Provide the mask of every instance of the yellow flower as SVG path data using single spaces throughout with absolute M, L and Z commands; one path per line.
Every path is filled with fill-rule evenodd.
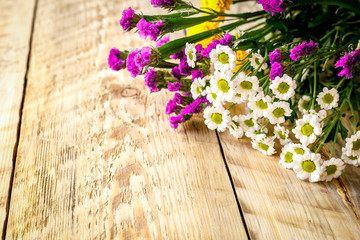
M 236 52 L 237 56 L 237 64 L 234 71 L 232 72 L 235 72 L 242 67 L 242 63 L 246 61 L 247 59 L 248 61 L 248 58 L 244 59 L 248 54 L 246 51 L 239 50 Z M 249 70 L 245 73 L 248 74 L 248 72 L 251 70 Z M 242 60 L 243 59 L 245 60 Z M 243 61 L 240 61 L 241 60 Z
M 214 11 L 223 12 L 226 10 L 230 10 L 230 5 L 232 4 L 232 0 L 201 0 L 201 7 L 204 8 L 210 8 L 216 10 Z
M 219 23 L 217 22 L 204 22 L 204 23 L 194 26 L 190 28 L 187 34 L 187 36 L 191 36 L 200 33 L 217 28 L 219 25 Z M 218 39 L 218 37 L 216 36 L 212 36 L 212 37 L 205 39 L 199 42 L 196 43 L 198 44 L 202 44 L 202 45 L 204 48 L 208 46 L 207 45 L 211 43 L 213 39 Z

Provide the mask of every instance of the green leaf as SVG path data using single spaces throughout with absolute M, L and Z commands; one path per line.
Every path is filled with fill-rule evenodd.
M 269 18 L 271 19 L 267 19 L 266 22 L 270 25 L 274 26 L 276 28 L 281 30 L 288 31 L 288 30 L 287 26 L 283 23 L 284 22 L 280 20 L 275 18 Z

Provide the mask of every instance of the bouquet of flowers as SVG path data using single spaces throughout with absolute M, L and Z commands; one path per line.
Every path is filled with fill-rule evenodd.
M 145 40 L 148 36 L 152 41 L 156 41 L 155 46 L 123 51 L 114 48 L 110 50 L 108 61 L 110 68 L 115 71 L 127 69 L 133 77 L 144 75 L 145 84 L 152 93 L 165 89 L 175 93 L 164 108 L 166 114 L 171 115 L 169 119 L 172 128 L 177 128 L 182 122 L 189 121 L 194 114 L 202 114 L 209 129 L 221 132 L 228 130 L 235 138 L 249 137 L 253 147 L 268 156 L 276 153 L 275 144 L 281 145 L 280 162 L 285 168 L 293 169 L 299 179 L 307 180 L 311 182 L 326 181 L 339 177 L 346 164 L 360 166 L 360 133 L 357 129 L 359 125 L 360 95 L 359 87 L 360 57 L 360 0 L 258 0 L 264 10 L 246 13 L 226 13 L 232 4 L 236 4 L 250 0 L 202 0 L 201 9 L 184 0 L 151 0 L 152 6 L 166 9 L 170 12 L 165 15 L 144 15 L 136 12 L 130 7 L 123 11 L 120 24 L 124 31 L 134 30 Z M 167 34 L 187 29 L 187 36 L 170 42 Z M 341 156 L 335 156 L 335 147 L 341 138 L 345 141 Z M 245 109 L 247 114 L 237 115 L 231 110 L 238 105 Z M 351 127 L 344 127 L 344 113 L 350 113 Z M 322 156 L 320 152 L 329 141 L 330 147 L 327 157 Z

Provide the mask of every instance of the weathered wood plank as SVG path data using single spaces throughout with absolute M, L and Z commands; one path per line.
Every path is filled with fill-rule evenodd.
M 29 48 L 29 44 L 34 6 L 34 0 L 24 2 L 19 0 L 2 0 L 0 3 L 0 93 L 0 101 L 1 105 L 0 110 L 0 235 L 3 236 L 4 227 L 8 210 L 9 191 L 13 167 L 14 154 L 18 137 L 18 131 L 25 78 Z
M 115 73 L 107 70 L 107 55 L 110 48 L 116 46 L 126 49 L 145 44 L 134 33 L 122 33 L 118 25 L 121 11 L 130 4 L 142 12 L 151 1 L 136 1 L 40 0 L 35 28 L 28 83 L 25 100 L 20 138 L 7 233 L 7 238 L 56 239 L 75 239 L 110 238 L 131 239 L 136 238 L 169 239 L 196 239 L 247 238 L 215 133 L 207 130 L 199 118 L 173 132 L 168 125 L 164 109 L 169 93 L 149 94 L 141 79 L 131 80 L 126 72 Z
M 249 139 L 243 139 L 237 140 L 228 133 L 220 134 L 221 143 L 225 153 L 226 160 L 228 165 L 235 185 L 237 196 L 244 214 L 245 220 L 251 237 L 256 239 L 357 239 L 360 235 L 360 229 L 349 208 L 346 206 L 338 192 L 337 187 L 331 183 L 310 183 L 303 181 L 297 179 L 295 175 L 291 170 L 287 170 L 278 164 L 279 156 L 265 156 L 256 150 L 252 148 Z

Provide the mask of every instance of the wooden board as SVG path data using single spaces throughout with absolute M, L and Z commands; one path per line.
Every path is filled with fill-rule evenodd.
M 34 0 L 25 1 L 15 0 L 1 0 L 0 3 L 0 93 L 0 101 L 1 105 L 0 110 L 0 234 L 2 237 L 6 221 L 9 195 L 11 184 L 11 179 L 13 168 L 14 155 L 16 151 L 17 144 L 19 123 L 25 78 L 27 63 L 34 5 Z
M 237 196 L 240 203 L 251 238 L 258 239 L 358 239 L 360 235 L 360 229 L 358 223 L 358 219 L 354 218 L 354 213 L 341 187 L 332 183 L 310 183 L 296 179 L 295 173 L 291 170 L 287 170 L 278 163 L 280 155 L 266 156 L 251 147 L 250 140 L 245 138 L 237 140 L 227 132 L 220 135 L 221 142 L 236 190 Z
M 175 131 L 169 128 L 164 110 L 167 100 L 172 96 L 164 93 L 150 95 L 141 78 L 131 80 L 126 72 L 115 73 L 107 70 L 107 54 L 111 47 L 116 46 L 125 49 L 143 45 L 143 41 L 133 33 L 123 33 L 118 23 L 122 10 L 131 5 L 144 11 L 145 3 L 141 0 L 133 1 L 39 0 L 36 19 L 28 83 L 25 96 L 19 148 L 11 201 L 7 233 L 7 239 L 25 238 L 30 239 L 131 239 L 135 238 L 170 239 L 197 239 L 246 238 L 246 234 L 215 133 L 207 130 L 201 119 L 196 119 Z

